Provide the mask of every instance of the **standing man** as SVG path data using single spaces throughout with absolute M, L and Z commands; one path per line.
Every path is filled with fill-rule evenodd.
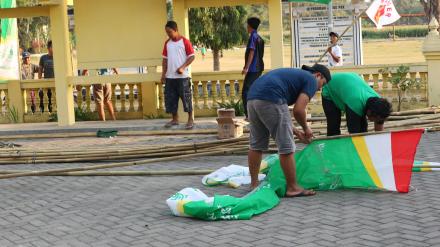
M 247 20 L 247 30 L 250 35 L 247 45 L 245 55 L 245 64 L 242 73 L 245 77 L 243 85 L 242 94 L 242 100 L 246 117 L 246 121 L 248 119 L 247 104 L 247 98 L 248 92 L 251 86 L 255 80 L 259 78 L 264 70 L 264 63 L 263 59 L 264 53 L 264 41 L 257 32 L 259 26 L 261 21 L 257 17 L 252 17 Z
M 111 100 L 112 91 L 110 83 L 107 83 L 103 84 L 93 84 L 93 94 L 95 102 L 97 105 L 97 109 L 99 117 L 101 121 L 106 121 L 104 106 L 105 105 L 106 105 L 112 120 L 116 120 L 114 109 Z M 113 69 L 100 69 L 98 72 L 99 75 L 110 75 L 112 70 L 113 74 L 118 74 L 118 70 L 115 68 L 111 68 Z M 83 76 L 88 74 L 88 70 L 86 69 L 82 72 Z M 124 87 L 121 87 L 121 91 L 124 90 Z M 81 96 L 82 98 L 82 93 Z
M 172 114 L 172 120 L 165 125 L 166 129 L 179 124 L 178 119 L 178 105 L 179 97 L 183 103 L 184 111 L 188 113 L 188 120 L 185 129 L 192 129 L 194 125 L 192 102 L 191 82 L 190 81 L 188 68 L 195 58 L 194 51 L 191 42 L 187 39 L 179 34 L 178 30 L 177 23 L 173 21 L 168 21 L 165 26 L 165 30 L 169 38 L 165 43 L 163 51 L 163 59 L 162 66 L 163 68 L 161 81 L 165 84 L 165 100 L 166 112 Z
M 28 52 L 23 52 L 22 55 L 23 63 L 22 61 L 21 70 L 21 79 L 24 80 L 28 80 L 35 79 L 35 74 L 39 72 L 39 66 L 36 65 L 31 63 L 30 58 L 30 53 Z
M 40 59 L 39 66 L 38 79 L 42 79 L 44 74 L 44 79 L 47 79 L 54 78 L 54 64 L 53 55 L 52 42 L 50 39 L 47 44 L 47 46 L 48 54 L 43 55 Z M 51 101 L 52 97 L 52 93 L 51 89 L 48 89 L 47 93 L 48 99 L 48 111 L 52 113 L 52 105 Z M 44 111 L 44 93 L 41 89 L 39 92 L 40 102 L 40 108 L 43 113 Z
M 328 49 L 327 52 L 328 60 L 328 66 L 332 67 L 339 66 L 343 66 L 343 60 L 342 49 L 338 44 L 339 35 L 338 34 L 334 32 L 330 32 L 330 35 L 329 33 L 331 45 Z
M 309 142 L 313 136 L 311 128 L 307 125 L 306 116 L 306 108 L 308 103 L 315 94 L 325 83 L 331 79 L 330 71 L 323 65 L 315 64 L 313 67 L 303 66 L 303 69 L 284 68 L 272 70 L 260 78 L 255 81 L 248 94 L 248 107 L 250 126 L 250 148 L 248 156 L 248 161 L 251 178 L 251 188 L 256 188 L 258 185 L 258 175 L 262 158 L 262 152 L 268 149 L 270 135 L 275 141 L 277 146 L 280 159 L 280 163 L 286 179 L 287 187 L 285 197 L 311 196 L 315 194 L 315 191 L 305 190 L 297 184 L 296 177 L 294 154 L 295 150 L 294 134 L 300 139 Z M 293 111 L 295 119 L 302 126 L 303 131 L 293 128 L 290 114 L 288 106 L 295 104 Z
M 384 123 L 392 111 L 392 104 L 385 99 L 381 98 L 357 73 L 335 73 L 329 83 L 323 87 L 322 94 L 322 102 L 327 121 L 327 136 L 341 135 L 340 127 L 341 123 L 341 113 L 345 112 L 346 116 L 347 126 L 349 133 L 360 133 L 368 131 L 368 124 L 367 119 L 373 122 L 375 131 L 382 131 L 384 128 Z
M 22 55 L 23 62 L 21 66 L 21 79 L 24 80 L 30 80 L 35 79 L 35 74 L 40 72 L 39 71 L 39 66 L 35 65 L 30 62 L 30 53 L 28 52 L 23 52 Z M 30 92 L 31 106 L 31 110 L 34 114 L 36 110 L 36 95 L 34 89 L 31 89 Z

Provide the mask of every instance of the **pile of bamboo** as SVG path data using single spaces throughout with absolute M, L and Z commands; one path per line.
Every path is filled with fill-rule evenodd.
M 208 142 L 172 145 L 160 145 L 136 146 L 77 149 L 62 150 L 58 149 L 33 150 L 21 147 L 7 148 L 0 148 L 0 165 L 23 164 L 62 163 L 78 163 L 112 161 L 122 161 L 120 162 L 88 166 L 84 167 L 77 167 L 36 171 L 20 171 L 16 170 L 0 171 L 0 179 L 27 176 L 133 176 L 170 175 L 198 175 L 210 173 L 210 170 L 152 171 L 105 171 L 97 172 L 93 170 L 132 166 L 147 164 L 214 155 L 243 154 L 247 151 L 249 143 L 249 137 L 242 137 L 233 139 L 212 141 Z M 424 128 L 430 131 L 440 131 L 440 110 L 436 108 L 394 113 L 386 124 L 386 130 L 390 130 L 416 128 Z M 315 139 L 326 139 L 341 138 L 341 136 L 333 137 L 325 137 L 326 126 L 324 118 L 315 118 L 308 119 L 315 134 Z M 272 152 L 276 150 L 274 143 L 271 143 Z M 197 134 L 197 131 L 192 131 L 190 135 Z M 345 122 L 341 125 L 345 126 Z

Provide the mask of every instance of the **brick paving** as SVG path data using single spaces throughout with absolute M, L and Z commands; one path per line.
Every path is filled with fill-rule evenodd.
M 110 246 L 114 247 L 131 246 L 299 246 L 303 247 L 322 246 L 440 246 L 440 172 L 414 173 L 410 193 L 404 194 L 355 190 L 320 192 L 315 197 L 288 199 L 282 199 L 280 205 L 273 209 L 248 221 L 233 221 L 209 222 L 172 216 L 164 201 L 171 195 L 184 187 L 200 187 L 206 194 L 211 195 L 215 193 L 242 196 L 248 192 L 248 188 L 231 189 L 223 187 L 202 187 L 200 176 L 171 177 L 30 177 L 5 180 L 0 180 L 0 246 L 39 246 Z M 246 165 L 246 156 L 224 156 L 222 157 L 209 157 L 141 166 L 129 169 L 218 168 L 232 163 Z M 440 162 L 440 134 L 428 134 L 423 137 L 417 153 L 417 159 Z M 43 169 L 51 167 L 65 167 L 85 164 L 20 165 L 20 169 Z M 18 166 L 3 166 L 2 169 L 18 169 Z

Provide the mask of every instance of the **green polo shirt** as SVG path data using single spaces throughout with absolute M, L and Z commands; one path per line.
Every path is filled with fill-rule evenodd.
M 365 109 L 367 100 L 371 97 L 380 97 L 380 95 L 371 88 L 358 74 L 354 73 L 346 72 L 348 73 L 338 73 L 332 74 L 332 78 L 330 82 L 325 85 L 322 90 L 322 96 L 326 99 L 333 101 L 338 108 L 345 113 L 345 106 L 347 106 L 357 114 L 360 116 L 365 116 Z

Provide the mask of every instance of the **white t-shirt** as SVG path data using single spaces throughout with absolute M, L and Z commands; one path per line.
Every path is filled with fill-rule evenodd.
M 340 57 L 340 60 L 338 64 L 333 58 L 330 53 L 327 54 L 328 58 L 328 66 L 332 67 L 337 66 L 343 66 L 343 61 L 342 50 L 340 46 L 338 45 L 332 47 L 332 52 L 335 56 Z
M 175 71 L 184 64 L 189 57 L 194 56 L 194 50 L 189 40 L 181 36 L 180 39 L 175 41 L 170 39 L 167 40 L 164 45 L 163 58 L 167 59 L 167 63 L 168 67 L 167 69 L 166 78 L 174 79 L 177 78 L 188 78 L 190 74 L 187 67 L 182 74 L 179 74 Z

